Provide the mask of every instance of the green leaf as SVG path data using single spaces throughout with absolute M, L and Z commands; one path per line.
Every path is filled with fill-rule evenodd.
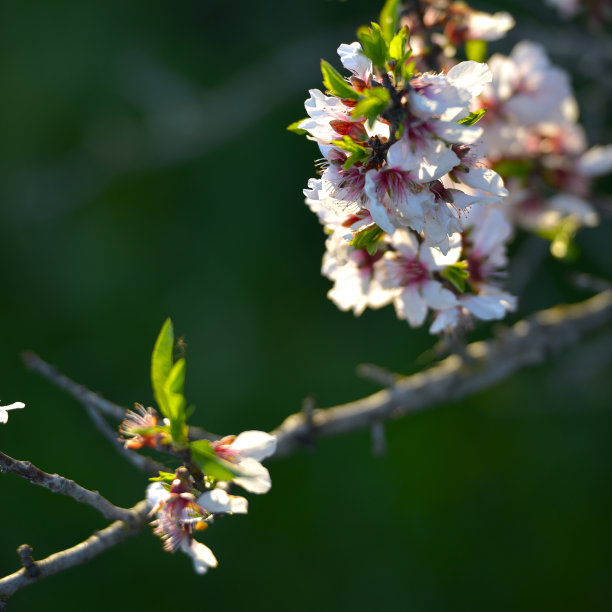
M 213 461 L 204 461 L 200 467 L 205 474 L 209 476 L 218 480 L 227 481 L 231 481 L 236 475 L 232 471 L 228 469 L 224 466 L 217 462 Z
M 348 83 L 334 67 L 324 60 L 321 60 L 321 69 L 323 77 L 323 82 L 327 90 L 333 95 L 346 99 L 358 100 L 360 96 Z
M 294 122 L 287 126 L 287 130 L 296 134 L 303 135 L 308 133 L 307 130 L 298 127 L 298 125 L 304 121 L 306 119 L 302 119 Z
M 403 62 L 400 64 L 401 68 L 401 75 L 404 81 L 409 81 L 412 77 L 415 71 L 416 65 L 414 61 L 408 62 L 410 63 Z
M 459 120 L 458 123 L 468 126 L 471 126 L 475 124 L 484 116 L 488 109 L 479 109 L 481 110 L 470 112 L 469 115 Z
M 377 23 L 372 23 L 371 27 L 363 26 L 358 29 L 357 34 L 359 40 L 362 46 L 364 54 L 372 61 L 373 65 L 381 69 L 385 69 L 385 63 L 388 53 L 388 45 L 380 27 Z
M 348 152 L 353 154 L 364 155 L 369 158 L 369 152 L 367 148 L 351 139 L 349 136 L 343 136 L 343 140 L 334 140 L 330 143 Z
M 187 438 L 185 429 L 186 417 L 186 399 L 184 396 L 184 389 L 186 362 L 185 358 L 180 358 L 173 366 L 164 385 L 164 393 L 169 410 L 169 418 L 171 422 L 170 431 L 172 437 L 175 441 L 182 442 L 186 442 Z
M 411 50 L 405 51 L 406 42 L 409 34 L 409 30 L 407 26 L 404 26 L 391 40 L 389 46 L 388 59 L 398 61 L 403 61 L 411 55 Z
M 397 29 L 399 9 L 400 0 L 386 0 L 380 14 L 380 24 L 383 35 L 387 41 L 391 41 Z
M 377 252 L 380 245 L 380 241 L 386 233 L 381 228 L 374 224 L 355 233 L 350 243 L 355 249 L 366 249 L 369 254 L 373 255 Z
M 176 474 L 169 472 L 159 471 L 159 475 L 157 477 L 153 477 L 149 478 L 150 481 L 155 482 L 162 482 L 172 484 Z
M 189 445 L 192 457 L 205 474 L 219 480 L 230 481 L 241 472 L 231 463 L 222 459 L 215 454 L 209 441 L 207 440 L 198 440 L 190 443 Z
M 473 39 L 475 40 L 467 40 L 465 44 L 465 51 L 467 59 L 478 62 L 485 62 L 487 57 L 487 41 L 482 40 Z
M 390 94 L 388 90 L 382 87 L 371 87 L 362 91 L 363 97 L 356 105 L 351 114 L 355 118 L 366 117 L 371 127 L 378 117 L 388 106 L 390 98 Z
M 462 293 L 466 291 L 466 281 L 469 277 L 468 265 L 468 261 L 460 261 L 445 268 L 441 273 L 444 278 L 451 283 L 455 289 Z
M 164 391 L 166 381 L 172 369 L 173 363 L 172 353 L 174 345 L 174 336 L 173 327 L 170 317 L 164 323 L 155 344 L 152 356 L 151 375 L 152 384 L 155 398 L 162 414 L 168 418 L 171 418 L 170 409 Z

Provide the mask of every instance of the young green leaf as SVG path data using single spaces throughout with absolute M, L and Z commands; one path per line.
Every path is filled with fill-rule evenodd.
M 468 126 L 471 126 L 475 124 L 484 116 L 488 109 L 479 109 L 481 110 L 470 112 L 469 115 L 459 120 L 458 123 Z
M 307 131 L 303 129 L 298 127 L 299 125 L 304 119 L 293 122 L 288 127 L 287 125 L 287 130 L 296 134 L 303 135 L 308 133 Z
M 404 61 L 411 55 L 411 49 L 406 52 L 405 48 L 409 33 L 408 27 L 404 26 L 391 40 L 389 46 L 388 59 L 398 61 L 396 62 Z
M 355 118 L 366 117 L 370 126 L 372 126 L 378 117 L 388 106 L 390 98 L 390 94 L 388 90 L 382 87 L 374 87 L 366 89 L 362 92 L 364 96 L 361 101 L 357 103 L 351 114 Z
M 380 24 L 383 35 L 387 41 L 391 41 L 397 29 L 399 10 L 399 0 L 386 0 L 380 14 Z
M 164 385 L 164 393 L 169 410 L 170 428 L 170 432 L 173 439 L 178 442 L 186 442 L 186 414 L 185 410 L 187 401 L 184 395 L 184 386 L 186 362 L 184 358 L 180 358 L 173 366 Z
M 478 62 L 485 62 L 487 58 L 487 42 L 483 40 L 472 39 L 474 40 L 467 40 L 465 44 L 465 51 L 467 59 Z
M 376 225 L 372 225 L 357 232 L 349 244 L 356 249 L 366 249 L 370 255 L 374 255 L 377 252 L 380 245 L 380 241 L 386 233 L 381 228 Z
M 440 273 L 444 278 L 451 283 L 455 289 L 462 293 L 466 291 L 466 280 L 469 279 L 468 262 L 466 261 L 460 261 L 448 266 Z
M 346 99 L 358 100 L 360 96 L 349 84 L 333 66 L 324 60 L 321 60 L 321 69 L 323 77 L 323 82 L 327 90 L 333 95 Z
M 167 379 L 172 369 L 173 361 L 174 334 L 171 320 L 169 317 L 164 323 L 156 341 L 152 355 L 151 374 L 152 384 L 155 398 L 162 414 L 171 419 L 170 408 L 166 399 L 164 388 Z
M 350 153 L 359 155 L 363 155 L 367 158 L 369 156 L 369 152 L 367 148 L 351 139 L 349 136 L 343 136 L 343 140 L 334 140 L 330 143 Z
M 153 477 L 149 478 L 150 481 L 155 482 L 163 482 L 171 485 L 175 477 L 175 473 L 169 472 L 159 471 L 159 475 L 157 477 Z
M 385 69 L 385 63 L 388 53 L 388 45 L 382 32 L 380 26 L 376 23 L 372 23 L 371 27 L 363 26 L 357 30 L 357 35 L 362 47 L 364 54 L 372 61 L 373 65 L 383 70 Z

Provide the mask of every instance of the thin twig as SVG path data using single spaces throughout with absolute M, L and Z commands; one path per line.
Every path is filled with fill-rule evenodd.
M 288 455 L 300 446 L 300 441 L 308 429 L 320 437 L 334 435 L 369 427 L 374 423 L 403 417 L 407 414 L 430 408 L 442 402 L 460 399 L 490 386 L 526 366 L 541 363 L 549 356 L 573 345 L 583 336 L 612 322 L 612 291 L 605 291 L 581 303 L 557 306 L 540 312 L 516 324 L 495 339 L 469 344 L 466 349 L 467 361 L 454 354 L 425 371 L 397 381 L 394 386 L 357 401 L 331 408 L 315 410 L 312 419 L 314 430 L 306 423 L 302 413 L 293 414 L 271 433 L 277 436 L 277 449 L 275 457 Z
M 36 576 L 29 575 L 25 568 L 0 579 L 0 602 L 5 602 L 7 598 L 22 588 L 40 580 L 86 562 L 105 551 L 117 545 L 126 539 L 139 533 L 147 522 L 149 506 L 147 500 L 142 500 L 129 510 L 125 510 L 130 516 L 129 524 L 119 520 L 114 522 L 106 528 L 96 532 L 87 539 L 72 547 L 54 554 L 40 561 L 34 562 L 34 566 L 38 568 L 38 572 Z
M 77 501 L 91 506 L 100 512 L 105 518 L 119 520 L 129 523 L 134 521 L 133 511 L 116 506 L 102 496 L 99 492 L 86 489 L 72 480 L 63 477 L 57 474 L 49 474 L 39 469 L 28 461 L 20 461 L 0 452 L 0 471 L 5 472 L 12 472 L 34 484 L 46 488 L 55 493 L 59 493 L 73 498 Z
M 105 414 L 119 421 L 123 420 L 127 409 L 107 400 L 80 384 L 75 382 L 60 372 L 53 366 L 44 361 L 37 355 L 30 351 L 25 351 L 22 356 L 27 367 L 31 370 L 41 375 L 55 386 L 66 392 L 84 405 L 88 404 Z
M 22 356 L 24 362 L 29 369 L 40 375 L 55 386 L 61 389 L 79 401 L 85 407 L 90 406 L 120 422 L 125 418 L 126 408 L 109 401 L 100 395 L 91 391 L 85 386 L 74 381 L 63 374 L 56 368 L 48 363 L 31 351 L 25 351 Z M 193 440 L 206 439 L 213 441 L 222 437 L 198 427 L 189 426 L 189 438 Z

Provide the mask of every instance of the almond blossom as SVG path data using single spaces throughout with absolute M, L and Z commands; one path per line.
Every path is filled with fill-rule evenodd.
M 458 261 L 461 250 L 459 235 L 454 235 L 453 246 L 446 255 L 424 243 L 419 244 L 415 235 L 409 231 L 396 231 L 391 240 L 392 250 L 385 253 L 388 286 L 395 288 L 394 304 L 398 317 L 407 320 L 412 327 L 420 326 L 424 322 L 429 308 L 439 310 L 449 308 L 457 304 L 456 296 L 439 281 L 434 278 L 435 273 Z
M 211 444 L 212 449 L 217 456 L 233 465 L 238 474 L 232 481 L 250 492 L 260 494 L 267 493 L 271 487 L 271 480 L 268 470 L 259 462 L 275 453 L 276 449 L 276 437 L 265 432 L 259 431 L 247 431 L 235 436 L 227 436 Z
M 161 537 L 164 542 L 164 549 L 170 552 L 180 550 L 192 557 L 195 571 L 201 574 L 206 573 L 209 567 L 217 567 L 217 559 L 208 547 L 194 539 L 194 532 L 203 531 L 213 519 L 214 514 L 245 514 L 248 508 L 247 501 L 244 497 L 229 495 L 224 489 L 216 488 L 205 492 L 197 497 L 190 477 L 186 468 L 179 468 L 170 487 L 159 482 L 152 483 L 147 490 L 147 499 L 151 507 L 150 515 L 157 515 L 153 523 L 155 534 Z

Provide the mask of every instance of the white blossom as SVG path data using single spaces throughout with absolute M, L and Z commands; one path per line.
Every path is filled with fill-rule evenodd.
M 273 455 L 276 449 L 276 437 L 261 431 L 247 431 L 235 436 L 227 436 L 216 442 L 212 442 L 212 448 L 217 456 L 233 464 L 239 474 L 232 481 L 250 492 L 262 494 L 268 492 L 271 487 L 271 479 L 268 471 L 260 462 L 267 457 Z

